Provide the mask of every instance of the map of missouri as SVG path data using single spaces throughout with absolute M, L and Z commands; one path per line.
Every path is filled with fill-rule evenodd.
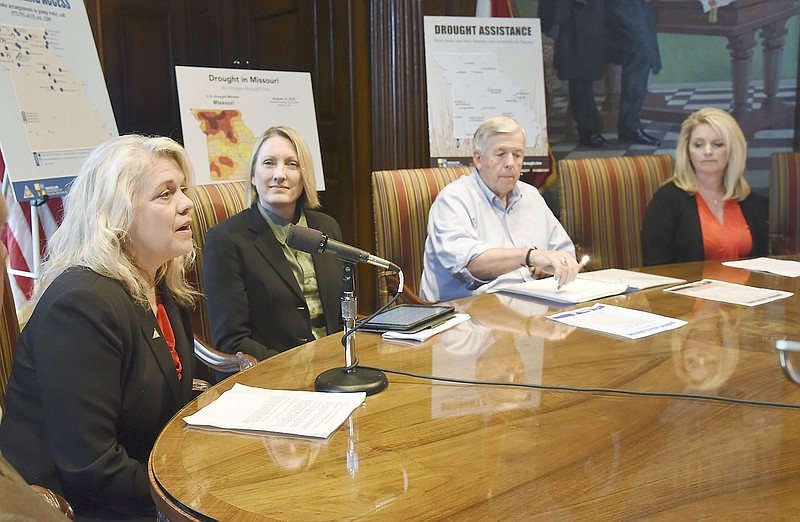
M 207 138 L 210 177 L 212 181 L 233 180 L 241 180 L 247 178 L 247 166 L 256 138 L 251 130 L 243 122 L 239 110 L 191 109 L 192 114 L 200 123 L 200 128 Z

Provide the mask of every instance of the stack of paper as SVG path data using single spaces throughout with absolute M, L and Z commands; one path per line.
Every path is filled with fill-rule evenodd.
M 637 290 L 641 290 L 653 287 L 666 285 L 684 283 L 685 279 L 664 276 L 627 270 L 614 268 L 611 268 L 578 274 L 577 278 L 611 283 L 624 284 L 630 289 Z
M 621 282 L 611 282 L 578 278 L 558 289 L 556 278 L 550 277 L 541 279 L 499 287 L 495 291 L 531 297 L 535 297 L 559 303 L 574 304 L 623 293 L 627 290 L 627 285 Z
M 633 339 L 637 339 L 665 331 L 671 330 L 686 325 L 687 321 L 662 316 L 648 312 L 598 303 L 590 307 L 586 307 L 548 316 L 549 318 L 568 325 L 584 328 Z
M 251 432 L 265 432 L 317 438 L 328 438 L 366 398 L 366 392 L 344 393 L 332 393 L 278 390 L 255 388 L 236 383 L 233 388 L 225 392 L 213 402 L 192 415 L 182 418 L 188 425 L 200 427 L 210 427 Z
M 753 259 L 723 262 L 722 265 L 755 271 L 771 273 L 791 277 L 800 277 L 800 262 L 796 261 L 776 259 L 763 257 Z
M 792 292 L 754 287 L 709 279 L 698 281 L 666 289 L 666 291 L 698 298 L 748 306 L 754 306 L 793 296 Z

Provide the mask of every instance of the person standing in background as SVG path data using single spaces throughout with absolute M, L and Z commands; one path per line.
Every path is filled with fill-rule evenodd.
M 568 82 L 570 108 L 577 125 L 580 145 L 591 147 L 603 147 L 607 141 L 600 131 L 599 113 L 594 98 L 593 83 L 603 77 L 605 63 L 621 64 L 621 86 L 617 132 L 619 142 L 658 147 L 661 141 L 642 130 L 640 119 L 651 71 L 657 74 L 661 67 L 660 54 L 656 35 L 655 12 L 650 0 L 539 0 L 538 10 L 543 32 L 555 40 L 554 63 L 559 78 Z

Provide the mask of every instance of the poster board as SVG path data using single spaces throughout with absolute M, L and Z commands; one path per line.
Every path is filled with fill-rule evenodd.
M 0 5 L 0 76 L 0 119 L 0 144 L 18 202 L 66 195 L 66 185 L 75 177 L 82 162 L 97 145 L 119 135 L 84 4 L 80 1 L 56 0 L 41 3 L 21 0 L 1 0 Z
M 425 16 L 424 26 L 430 152 L 431 166 L 440 167 L 470 165 L 472 160 L 472 136 L 479 125 L 489 117 L 503 115 L 515 118 L 526 130 L 527 140 L 522 174 L 549 169 L 546 109 L 540 19 L 528 18 L 492 18 Z
M 259 136 L 269 127 L 281 124 L 295 129 L 308 143 L 313 159 L 318 191 L 325 188 L 321 154 L 310 73 L 176 66 L 176 72 L 181 122 L 185 147 L 195 168 L 198 183 L 212 183 L 245 179 L 252 149 Z

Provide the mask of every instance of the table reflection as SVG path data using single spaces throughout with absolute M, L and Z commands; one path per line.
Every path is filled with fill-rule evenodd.
M 672 341 L 672 358 L 676 373 L 681 381 L 690 389 L 707 391 L 712 390 L 716 391 L 727 381 L 734 372 L 740 357 L 738 334 L 739 310 L 724 307 L 718 302 L 700 300 L 695 308 L 694 321 L 677 332 Z
M 311 467 L 324 443 L 316 441 L 290 437 L 286 436 L 271 436 L 262 438 L 262 442 L 268 454 L 281 470 L 285 471 L 289 474 L 299 473 Z
M 550 320 L 545 316 L 553 311 L 550 306 L 538 300 L 511 296 L 498 293 L 493 293 L 482 298 L 483 302 L 477 305 L 475 301 L 471 301 L 459 307 L 462 312 L 470 313 L 472 321 L 486 328 L 498 331 L 508 332 L 519 335 L 535 337 L 548 340 L 562 340 L 575 330 L 575 327 Z M 491 314 L 481 313 L 474 310 L 476 306 L 482 307 L 490 306 L 498 312 Z
M 479 381 L 542 384 L 543 355 L 546 340 L 557 340 L 566 338 L 576 328 L 549 320 L 544 316 L 550 309 L 545 303 L 493 294 L 482 297 L 480 307 L 493 307 L 496 312 L 491 314 L 471 312 L 472 320 L 458 325 L 438 336 L 432 348 L 432 371 L 435 376 Z M 432 418 L 495 412 L 523 407 L 528 408 L 539 407 L 540 391 L 533 388 L 483 385 L 466 387 L 434 386 L 431 391 Z M 459 311 L 470 313 L 474 304 L 474 300 L 459 307 Z

